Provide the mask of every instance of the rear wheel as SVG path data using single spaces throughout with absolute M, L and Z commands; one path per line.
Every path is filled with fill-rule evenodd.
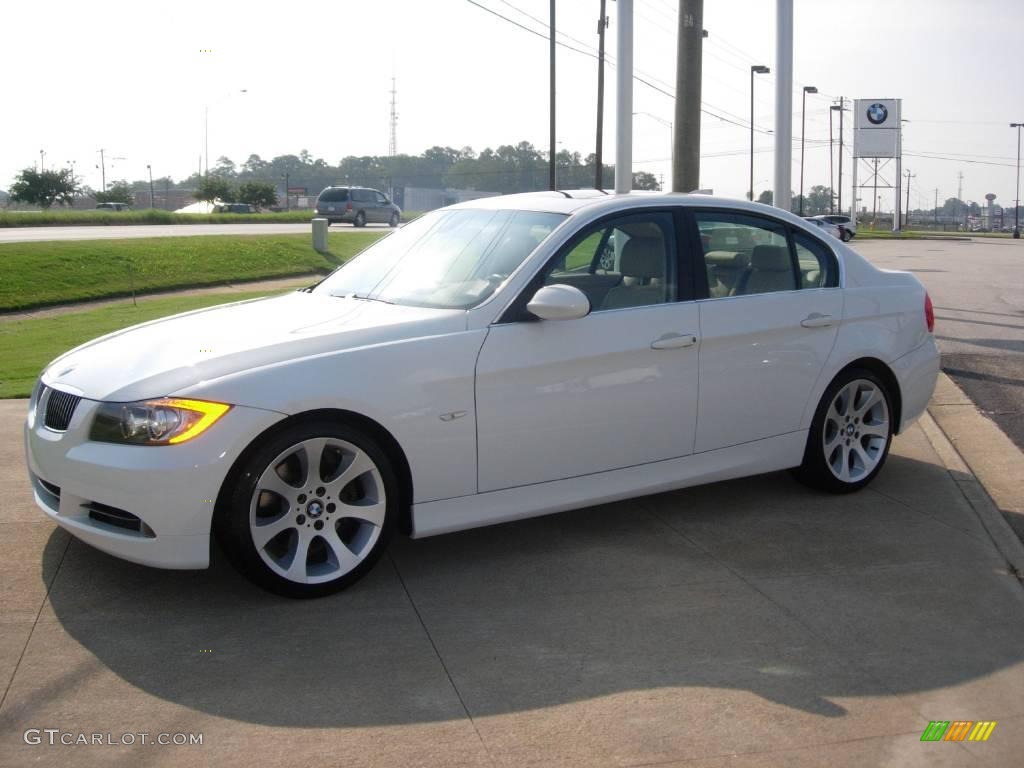
M 841 231 L 841 240 L 846 243 L 852 239 L 852 235 L 848 229 L 842 228 Z
M 392 228 L 396 228 L 399 226 L 400 220 L 399 214 L 397 212 L 393 212 L 390 219 L 389 226 Z
M 864 369 L 851 369 L 837 377 L 823 395 L 809 431 L 803 462 L 796 472 L 798 478 L 809 486 L 836 493 L 846 493 L 858 490 L 868 484 L 880 470 L 888 455 L 893 433 L 891 398 L 883 382 L 871 371 Z
M 356 215 L 353 224 L 356 227 L 364 227 L 366 224 L 366 216 L 364 211 L 359 211 Z
M 390 537 L 399 502 L 398 483 L 386 454 L 370 437 L 340 422 L 299 423 L 269 438 L 247 461 L 232 492 L 229 506 L 218 520 L 218 535 L 229 557 L 248 578 L 263 587 L 288 597 L 318 597 L 338 591 L 360 579 L 380 556 Z

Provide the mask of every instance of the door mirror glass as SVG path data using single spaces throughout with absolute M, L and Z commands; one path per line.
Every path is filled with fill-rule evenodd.
M 591 309 L 589 300 L 581 290 L 569 285 L 555 284 L 541 287 L 527 305 L 527 310 L 535 316 L 543 320 L 563 320 L 578 319 L 587 316 Z

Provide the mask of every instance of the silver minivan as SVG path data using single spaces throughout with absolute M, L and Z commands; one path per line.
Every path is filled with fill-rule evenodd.
M 370 223 L 386 223 L 393 227 L 398 227 L 402 210 L 380 191 L 368 188 L 339 186 L 331 186 L 324 189 L 318 197 L 315 207 L 317 217 L 326 218 L 329 224 L 338 223 L 349 223 L 358 228 Z

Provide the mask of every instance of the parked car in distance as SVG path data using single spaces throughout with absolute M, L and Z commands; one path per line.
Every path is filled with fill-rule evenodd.
M 115 211 L 119 212 L 124 211 L 130 211 L 131 207 L 129 204 L 121 202 L 101 202 L 96 204 L 96 210 L 100 210 Z
M 253 214 L 258 212 L 254 206 L 244 203 L 221 203 L 214 206 L 213 212 L 218 213 Z
M 805 220 L 812 225 L 820 229 L 835 238 L 845 241 L 842 230 L 839 226 L 814 217 L 805 217 Z
M 401 209 L 380 191 L 368 188 L 340 186 L 331 186 L 324 189 L 318 197 L 315 207 L 315 216 L 328 219 L 328 224 L 339 223 L 350 223 L 356 227 L 362 227 L 369 223 L 386 223 L 393 227 L 398 227 L 401 217 Z
M 856 236 L 856 227 L 849 216 L 837 214 L 830 214 L 826 215 L 821 215 L 813 217 L 837 225 L 840 229 L 842 235 L 841 239 L 845 242 L 847 242 Z
M 799 216 L 754 203 L 694 195 L 637 193 L 613 196 L 582 190 L 490 197 L 430 212 L 373 244 L 318 283 L 287 295 L 206 308 L 119 331 L 70 350 L 45 368 L 31 395 L 24 436 L 34 501 L 50 519 L 90 545 L 130 561 L 166 568 L 206 568 L 215 535 L 232 562 L 251 580 L 273 591 L 298 598 L 328 594 L 353 583 L 370 569 L 395 531 L 417 538 L 788 468 L 811 487 L 834 493 L 856 492 L 875 478 L 885 462 L 893 436 L 923 414 L 940 368 L 931 300 L 910 272 L 882 270 Z

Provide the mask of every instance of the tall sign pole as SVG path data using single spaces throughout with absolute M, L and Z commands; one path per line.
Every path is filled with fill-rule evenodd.
M 673 192 L 690 192 L 700 187 L 700 140 L 702 73 L 703 0 L 680 0 L 678 23 L 676 94 L 672 159 L 672 173 L 671 188 Z
M 618 0 L 617 62 L 616 149 L 615 180 L 615 194 L 626 194 L 632 189 L 632 149 L 633 73 L 633 0 Z
M 603 133 L 604 111 L 604 74 L 605 52 L 605 31 L 608 25 L 608 20 L 606 14 L 606 0 L 600 0 L 600 16 L 598 26 L 599 43 L 598 66 L 597 118 L 596 127 L 595 176 L 595 189 L 603 189 Z
M 793 0 L 777 0 L 776 69 L 775 112 L 773 205 L 787 211 L 791 209 L 792 133 L 792 120 Z
M 550 118 L 549 137 L 549 189 L 556 190 L 556 58 L 556 47 L 555 28 L 556 4 L 555 0 L 550 0 L 550 17 L 549 40 L 550 70 L 549 97 L 549 114 Z

